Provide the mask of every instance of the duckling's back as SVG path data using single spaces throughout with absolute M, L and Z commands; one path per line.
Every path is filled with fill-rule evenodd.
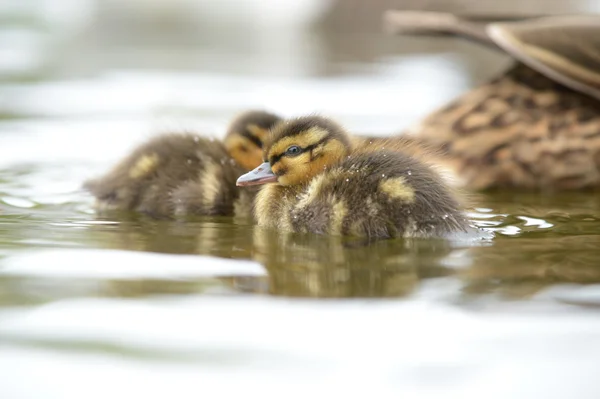
M 220 141 L 204 138 L 191 134 L 167 134 L 155 138 L 140 146 L 105 175 L 85 183 L 85 188 L 91 192 L 97 199 L 96 207 L 100 210 L 132 210 L 156 216 L 166 216 L 177 214 L 221 215 L 232 214 L 235 203 L 238 198 L 247 194 L 235 188 L 235 179 L 244 171 L 229 155 Z M 252 198 L 246 198 L 247 208 L 251 206 Z
M 426 164 L 409 155 L 394 151 L 379 151 L 371 153 L 355 153 L 338 165 L 332 167 L 324 173 L 314 178 L 298 196 L 298 200 L 289 213 L 289 222 L 294 231 L 362 236 L 375 238 L 444 236 L 451 233 L 466 230 L 468 225 L 459 200 L 437 172 Z

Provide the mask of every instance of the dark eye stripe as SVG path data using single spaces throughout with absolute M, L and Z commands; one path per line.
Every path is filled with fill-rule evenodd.
M 318 142 L 314 144 L 308 146 L 304 148 L 300 147 L 300 152 L 296 154 L 293 156 L 297 156 L 305 152 L 310 151 L 320 145 L 325 143 L 325 142 L 329 141 L 330 137 L 326 135 L 326 137 L 322 139 Z M 282 157 L 286 156 L 285 151 L 284 152 L 273 156 L 271 158 L 269 161 L 271 166 L 272 166 L 278 162 Z
M 244 131 L 241 135 L 249 140 L 259 148 L 262 148 L 262 141 L 257 137 L 249 133 Z
M 269 160 L 271 167 L 279 161 L 284 155 L 284 153 L 283 153 L 276 155 L 272 156 L 270 160 Z

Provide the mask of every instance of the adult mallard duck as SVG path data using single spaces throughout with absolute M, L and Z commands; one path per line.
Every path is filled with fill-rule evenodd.
M 96 207 L 99 211 L 112 210 L 136 211 L 157 217 L 180 215 L 249 215 L 255 191 L 236 188 L 235 180 L 241 174 L 262 163 L 262 144 L 268 130 L 280 120 L 278 116 L 262 111 L 249 111 L 238 116 L 230 125 L 223 142 L 193 134 L 166 134 L 158 136 L 141 145 L 103 176 L 86 182 L 83 187 L 96 197 Z
M 505 52 L 517 60 L 516 64 L 500 76 L 464 94 L 446 106 L 434 112 L 406 133 L 415 138 L 442 149 L 446 155 L 438 161 L 452 168 L 464 186 L 473 189 L 485 189 L 499 187 L 560 190 L 598 188 L 600 183 L 600 16 L 557 16 L 488 24 L 466 20 L 451 14 L 407 11 L 387 11 L 385 18 L 388 29 L 395 33 L 447 33 L 461 35 L 484 43 Z
M 391 150 L 371 146 L 367 149 L 353 148 L 351 138 L 341 126 L 329 119 L 317 116 L 307 116 L 279 123 L 270 132 L 265 143 L 264 163 L 236 180 L 239 186 L 266 184 L 255 197 L 255 215 L 258 225 L 288 231 L 340 235 L 349 235 L 373 238 L 444 236 L 451 233 L 466 230 L 468 225 L 459 200 L 441 177 L 432 167 L 398 148 Z

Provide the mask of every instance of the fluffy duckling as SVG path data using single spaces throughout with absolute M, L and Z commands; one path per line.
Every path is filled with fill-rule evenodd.
M 270 128 L 281 120 L 277 115 L 261 111 L 250 111 L 240 115 L 231 122 L 224 142 L 191 134 L 167 134 L 155 137 L 140 146 L 103 176 L 86 182 L 83 187 L 96 197 L 96 207 L 98 211 L 111 210 L 138 211 L 155 217 L 179 215 L 249 215 L 255 191 L 246 189 L 240 190 L 235 185 L 236 177 L 262 163 L 262 144 Z
M 308 116 L 282 122 L 272 129 L 265 143 L 264 164 L 238 178 L 237 186 L 245 186 L 272 183 L 265 186 L 256 196 L 254 213 L 259 225 L 288 231 L 340 235 L 349 235 L 373 238 L 445 236 L 450 233 L 467 230 L 468 223 L 462 211 L 460 202 L 438 173 L 433 168 L 405 152 L 374 148 L 362 149 L 353 147 L 351 138 L 341 126 L 329 119 L 317 116 Z
M 458 175 L 456 170 L 449 160 L 447 152 L 438 145 L 430 142 L 422 137 L 405 134 L 386 137 L 376 136 L 356 135 L 352 137 L 352 147 L 363 152 L 368 151 L 373 151 L 384 150 L 401 152 L 423 161 L 435 169 L 449 186 L 455 189 L 462 189 L 464 185 L 463 177 Z

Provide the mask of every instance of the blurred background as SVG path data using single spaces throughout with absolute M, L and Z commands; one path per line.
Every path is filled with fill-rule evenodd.
M 381 30 L 381 14 L 387 8 L 449 11 L 482 18 L 509 17 L 514 18 L 532 15 L 598 11 L 599 3 L 593 0 L 472 1 L 468 0 L 289 0 L 284 3 L 276 0 L 172 0 L 4 0 L 0 5 L 0 80 L 5 83 L 0 94 L 0 116 L 22 115 L 45 116 L 107 111 L 121 113 L 150 107 L 200 108 L 208 103 L 225 103 L 219 112 L 251 106 L 278 108 L 281 112 L 333 111 L 334 116 L 352 118 L 362 127 L 361 116 L 378 116 L 390 123 L 367 123 L 371 130 L 399 129 L 469 87 L 501 71 L 508 63 L 505 56 L 459 39 L 386 36 Z M 353 115 L 342 115 L 347 105 L 329 105 L 339 101 L 325 92 L 321 97 L 299 90 L 293 105 L 276 90 L 277 79 L 300 79 L 349 75 L 356 77 L 354 94 L 349 99 Z M 64 85 L 46 85 L 53 100 L 43 99 L 14 87 L 42 81 L 53 82 L 64 81 Z M 184 91 L 176 85 L 191 77 L 219 77 L 223 80 L 216 93 L 199 82 L 186 82 Z M 92 84 L 104 82 L 104 88 L 95 87 L 87 95 L 73 92 L 77 86 L 74 82 Z M 250 76 L 272 79 L 257 86 L 235 79 Z M 397 104 L 401 95 L 411 94 L 411 110 Z M 234 99 L 227 101 L 217 99 L 229 90 L 238 90 Z M 329 88 L 340 89 L 341 81 L 328 80 Z M 422 76 L 416 86 L 407 76 Z M 377 102 L 363 100 L 365 96 L 380 96 Z M 378 75 L 376 80 L 364 81 L 367 75 Z M 255 87 L 261 87 L 261 93 L 248 93 Z M 393 92 L 388 85 L 394 81 Z
M 501 71 L 510 61 L 502 55 L 460 39 L 386 36 L 381 30 L 381 14 L 387 8 L 447 11 L 483 18 L 507 17 L 514 18 L 533 15 L 599 11 L 600 4 L 593 0 L 470 1 L 466 0 L 291 0 L 284 2 L 275 0 L 128 0 L 3 0 L 0 5 L 0 79 L 3 83 L 0 95 L 0 116 L 52 116 L 102 112 L 115 113 L 156 111 L 161 108 L 206 110 L 207 103 L 213 108 L 212 116 L 225 112 L 228 119 L 235 110 L 249 106 L 270 107 L 284 113 L 327 111 L 358 128 L 389 132 L 403 127 L 459 93 Z M 292 101 L 278 91 L 282 79 L 311 84 L 314 93 L 314 78 L 353 76 L 354 90 L 347 96 L 336 97 L 325 90 L 311 97 L 310 90 L 297 90 Z M 350 91 L 344 84 L 349 79 L 319 80 L 332 89 Z M 412 96 L 410 109 L 397 103 L 408 93 Z M 46 88 L 53 101 L 31 90 Z M 231 91 L 237 92 L 230 100 L 221 99 Z M 218 86 L 205 85 L 202 78 L 209 79 Z M 249 84 L 242 77 L 260 78 Z M 224 121 L 219 120 L 210 127 L 217 129 Z M 62 83 L 33 86 L 39 82 Z M 418 83 L 406 76 L 419 76 Z M 86 84 L 87 93 L 77 92 Z M 346 98 L 346 104 L 340 104 L 339 98 Z M 365 97 L 380 100 L 364 101 Z
M 58 77 L 65 76 L 73 77 L 97 73 L 105 68 L 137 68 L 220 71 L 227 70 L 255 73 L 306 74 L 339 73 L 343 62 L 373 61 L 402 51 L 402 39 L 385 37 L 381 32 L 381 13 L 388 8 L 443 11 L 484 18 L 533 16 L 538 15 L 600 11 L 600 4 L 594 0 L 513 0 L 501 1 L 446 0 L 291 0 L 285 3 L 274 0 L 132 0 L 125 2 L 113 0 L 4 0 L 0 6 L 1 44 L 1 71 L 5 76 L 34 77 L 43 73 Z M 425 45 L 419 42 L 403 50 L 420 52 L 439 51 L 440 45 Z

